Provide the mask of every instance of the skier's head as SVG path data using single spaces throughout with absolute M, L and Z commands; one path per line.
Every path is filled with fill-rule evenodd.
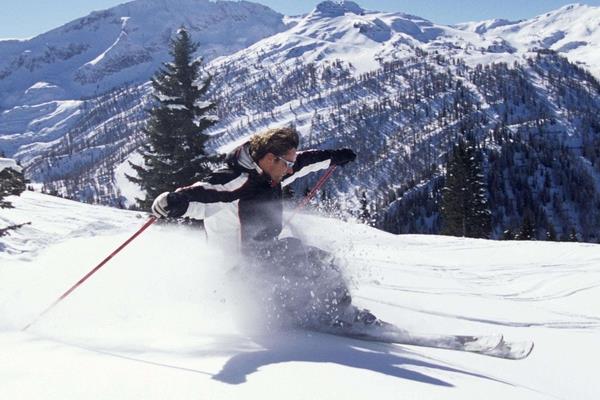
M 293 172 L 292 168 L 296 158 L 296 151 L 299 144 L 299 136 L 296 130 L 290 127 L 284 127 L 280 128 L 274 128 L 255 135 L 249 140 L 249 150 L 252 157 L 258 164 L 261 169 L 269 176 L 274 184 L 280 183 L 284 176 Z

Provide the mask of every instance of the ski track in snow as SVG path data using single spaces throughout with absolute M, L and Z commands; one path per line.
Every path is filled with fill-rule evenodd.
M 379 300 L 363 296 L 357 296 L 359 299 L 366 300 L 372 303 L 384 304 L 394 307 L 425 314 L 455 319 L 509 327 L 532 327 L 537 326 L 561 329 L 575 329 L 598 328 L 600 327 L 600 322 L 598 322 L 597 318 L 591 318 L 597 321 L 564 321 L 542 322 L 522 322 L 502 321 L 490 319 L 468 317 L 463 315 L 447 313 L 404 306 L 400 304 L 392 302 Z M 565 317 L 572 317 L 573 315 L 566 314 Z M 583 317 L 587 318 L 591 317 Z
M 91 206 L 29 192 L 12 200 L 16 209 L 0 211 L 1 223 L 33 222 L 3 240 L 0 261 L 0 386 L 5 398 L 143 398 L 147 399 L 228 398 L 384 398 L 434 398 L 455 399 L 480 398 L 483 392 L 489 399 L 596 399 L 600 394 L 593 366 L 600 355 L 597 345 L 600 317 L 596 299 L 600 293 L 599 245 L 537 242 L 498 242 L 434 236 L 408 235 L 395 236 L 363 226 L 310 215 L 297 215 L 290 228 L 308 243 L 334 252 L 354 286 L 353 300 L 384 319 L 418 333 L 503 334 L 510 340 L 534 340 L 537 344 L 531 356 L 523 361 L 509 361 L 453 351 L 373 343 L 302 331 L 264 331 L 256 321 L 260 311 L 252 308 L 253 291 L 265 289 L 251 286 L 248 293 L 233 285 L 229 271 L 232 262 L 205 246 L 203 234 L 188 227 L 154 225 L 25 333 L 18 330 L 145 223 L 146 215 L 103 207 Z

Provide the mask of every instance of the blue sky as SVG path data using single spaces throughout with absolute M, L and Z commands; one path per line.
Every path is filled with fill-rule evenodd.
M 449 24 L 494 18 L 504 18 L 514 20 L 529 18 L 574 2 L 575 0 L 386 0 L 356 0 L 364 9 L 386 11 L 400 11 L 420 16 L 437 23 Z M 3 0 L 0 9 L 0 38 L 27 38 L 47 31 L 72 20 L 86 15 L 92 11 L 104 9 L 126 2 L 122 0 Z M 289 15 L 301 14 L 311 11 L 320 0 L 262 0 L 256 2 L 266 5 L 279 12 Z M 578 2 L 600 7 L 600 0 L 584 0 Z

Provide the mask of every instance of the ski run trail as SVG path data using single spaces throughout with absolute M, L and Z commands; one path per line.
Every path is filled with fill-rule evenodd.
M 149 215 L 70 201 L 27 191 L 20 197 L 9 197 L 15 208 L 0 210 L 0 226 L 32 222 L 0 240 L 0 398 L 5 399 L 367 399 L 600 399 L 600 382 L 596 368 L 600 355 L 600 246 L 596 244 L 478 240 L 426 235 L 393 235 L 359 224 L 305 214 L 295 216 L 290 229 L 307 243 L 333 252 L 351 280 L 354 302 L 406 330 L 430 334 L 502 334 L 509 340 L 534 340 L 535 348 L 527 359 L 514 361 L 449 350 L 370 342 L 299 330 L 264 331 L 260 329 L 260 311 L 252 307 L 252 295 L 265 288 L 258 286 L 243 290 L 230 282 L 231 259 L 207 246 L 202 231 L 184 226 L 153 225 L 24 333 L 22 328 L 143 225 Z

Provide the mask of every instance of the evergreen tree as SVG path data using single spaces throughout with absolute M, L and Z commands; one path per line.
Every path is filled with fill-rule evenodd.
M 20 195 L 26 188 L 24 176 L 21 171 L 20 167 L 10 165 L 9 162 L 9 161 L 14 164 L 14 160 L 4 159 L 0 160 L 6 162 L 0 162 L 0 208 L 13 208 L 12 204 L 3 198 L 10 195 Z M 2 165 L 4 164 L 11 166 Z
M 489 236 L 491 223 L 484 178 L 482 171 L 480 155 L 478 155 L 472 142 L 468 142 L 461 138 L 458 143 L 454 146 L 452 154 L 447 164 L 447 170 L 445 184 L 443 189 L 441 214 L 442 220 L 442 234 L 467 237 L 484 238 Z
M 557 241 L 557 236 L 556 231 L 553 226 L 554 225 L 550 224 L 546 232 L 546 240 L 551 241 Z
M 371 215 L 369 204 L 366 194 L 366 191 L 363 191 L 360 200 L 360 211 L 359 220 L 363 223 L 368 225 L 372 225 L 373 221 Z
M 503 232 L 502 240 L 514 240 L 515 238 L 515 234 L 513 233 L 511 229 L 508 229 Z
M 146 199 L 136 199 L 141 208 L 145 209 L 149 208 L 154 198 L 162 192 L 171 191 L 178 187 L 191 184 L 206 176 L 210 171 L 208 163 L 216 160 L 209 158 L 204 148 L 208 137 L 204 132 L 217 121 L 209 112 L 214 109 L 214 104 L 201 100 L 208 89 L 211 78 L 201 79 L 201 61 L 192 59 L 198 45 L 192 41 L 187 31 L 182 27 L 171 42 L 171 53 L 174 62 L 165 63 L 151 80 L 154 91 L 153 96 L 156 105 L 149 111 L 150 117 L 144 129 L 148 142 L 142 146 L 143 166 L 130 163 L 138 177 L 126 176 L 132 181 L 140 185 L 146 194 Z
M 536 230 L 533 212 L 529 209 L 526 209 L 524 213 L 523 222 L 517 237 L 520 240 L 536 240 Z
M 13 160 L 2 158 L 0 158 L 0 208 L 13 208 L 12 204 L 4 199 L 7 195 L 20 195 L 26 188 L 26 182 L 20 167 L 15 164 Z M 28 223 L 23 223 L 25 224 L 11 225 L 4 227 L 0 227 L 0 237 L 7 235 L 12 231 L 17 229 L 24 225 L 30 224 Z

